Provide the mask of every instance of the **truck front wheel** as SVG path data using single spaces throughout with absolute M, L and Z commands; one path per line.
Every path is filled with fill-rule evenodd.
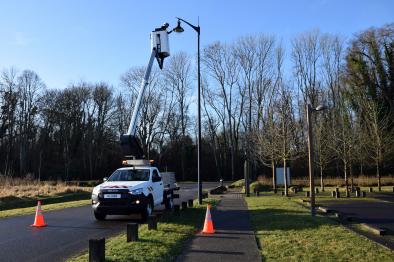
M 144 209 L 141 214 L 142 218 L 142 220 L 146 221 L 151 214 L 152 216 L 153 210 L 153 202 L 151 198 L 149 198 L 144 208 Z
M 94 215 L 97 220 L 101 221 L 105 220 L 106 216 L 106 215 L 105 213 L 101 213 L 94 211 Z

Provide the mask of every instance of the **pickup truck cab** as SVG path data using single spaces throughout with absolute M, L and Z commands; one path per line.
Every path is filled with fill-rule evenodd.
M 126 215 L 140 213 L 144 221 L 153 211 L 154 207 L 164 204 L 167 209 L 173 209 L 173 191 L 179 189 L 175 182 L 175 178 L 173 173 L 165 173 L 161 174 L 157 168 L 149 165 L 144 161 L 137 162 L 126 162 L 127 166 L 116 170 L 108 179 L 104 179 L 104 183 L 97 186 L 93 189 L 92 196 L 92 206 L 95 218 L 98 220 L 105 220 L 107 215 Z M 139 166 L 134 164 L 139 162 Z M 133 163 L 131 165 L 127 163 Z

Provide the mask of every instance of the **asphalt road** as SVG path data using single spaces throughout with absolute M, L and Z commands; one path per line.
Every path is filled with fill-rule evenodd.
M 366 223 L 372 225 L 376 227 L 388 229 L 389 231 L 394 232 L 394 194 L 379 195 L 371 195 L 381 200 L 379 201 L 367 201 L 357 200 L 353 201 L 349 200 L 342 201 L 340 200 L 324 201 L 323 205 L 331 208 L 335 210 L 340 211 L 349 216 L 356 217 L 358 222 Z
M 89 239 L 96 238 L 107 237 L 116 234 L 125 229 L 126 224 L 132 222 L 140 222 L 139 216 L 108 216 L 106 221 L 96 221 L 93 215 L 90 205 L 54 211 L 45 212 L 45 204 L 43 206 L 45 221 L 48 225 L 46 228 L 36 228 L 30 227 L 34 220 L 34 215 L 30 215 L 7 218 L 0 220 L 0 261 L 63 261 L 87 248 Z M 196 183 L 180 183 L 181 188 L 179 192 L 180 198 L 175 200 L 175 204 L 197 197 L 197 190 Z M 215 187 L 219 183 L 204 183 L 202 188 L 207 189 Z M 164 209 L 163 205 L 156 210 Z

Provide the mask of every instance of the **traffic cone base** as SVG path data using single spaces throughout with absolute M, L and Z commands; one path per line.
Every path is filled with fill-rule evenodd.
M 44 227 L 48 225 L 46 223 L 45 225 L 44 216 L 42 214 L 41 205 L 41 201 L 38 201 L 35 217 L 34 223 L 30 226 L 35 227 Z
M 210 210 L 210 206 L 208 203 L 207 208 L 206 215 L 204 225 L 204 227 L 202 231 L 203 234 L 211 234 L 215 233 L 214 227 Z

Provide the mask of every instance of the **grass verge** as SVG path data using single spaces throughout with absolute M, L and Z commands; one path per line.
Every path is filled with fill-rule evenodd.
M 106 261 L 174 261 L 176 256 L 180 254 L 187 240 L 195 233 L 198 228 L 202 226 L 207 202 L 214 206 L 218 202 L 217 198 L 208 198 L 203 200 L 203 205 L 196 205 L 192 208 L 181 211 L 179 216 L 171 215 L 160 218 L 158 225 L 158 230 L 153 230 L 149 231 L 146 224 L 140 225 L 139 230 L 139 241 L 126 243 L 126 234 L 124 233 L 106 240 Z M 88 253 L 86 252 L 79 256 L 69 259 L 68 262 L 84 262 L 88 260 Z
M 90 203 L 90 193 L 76 193 L 72 194 L 68 194 L 41 198 L 40 199 L 44 202 L 42 207 L 44 211 L 48 211 L 61 209 L 70 207 L 74 207 L 86 205 Z M 24 201 L 20 200 L 20 201 L 0 203 L 0 218 L 23 215 L 32 214 L 36 211 L 37 199 L 28 199 Z
M 393 261 L 394 256 L 394 252 L 360 236 L 344 228 L 334 221 L 328 218 L 319 216 L 311 217 L 309 211 L 291 200 L 284 198 L 270 195 L 266 195 L 262 197 L 251 197 L 246 199 L 259 243 L 261 248 L 262 256 L 264 261 Z

